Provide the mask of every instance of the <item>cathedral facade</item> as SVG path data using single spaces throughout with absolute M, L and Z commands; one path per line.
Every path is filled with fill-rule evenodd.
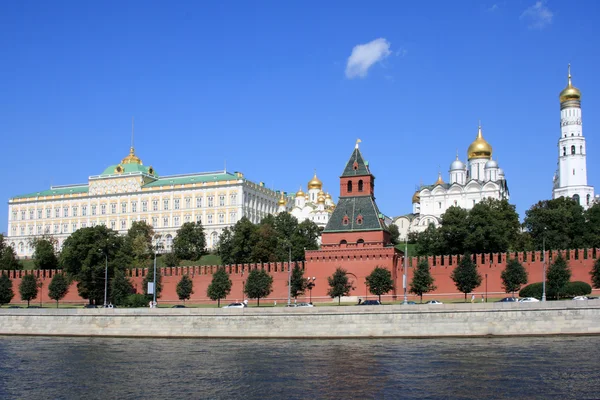
M 412 197 L 413 213 L 394 218 L 393 223 L 398 226 L 401 241 L 412 232 L 423 232 L 431 223 L 438 228 L 442 216 L 450 206 L 457 206 L 468 210 L 485 198 L 499 199 L 509 199 L 509 190 L 504 172 L 499 166 L 497 161 L 492 159 L 492 147 L 484 138 L 480 124 L 476 138 L 470 145 L 467 152 L 468 157 L 466 165 L 459 159 L 458 154 L 449 167 L 449 179 L 447 183 L 439 172 L 437 181 L 430 185 L 421 185 Z
M 589 186 L 587 182 L 586 141 L 582 133 L 581 94 L 580 90 L 573 86 L 571 80 L 570 66 L 569 64 L 568 81 L 567 86 L 559 95 L 561 117 L 560 124 L 561 129 L 558 144 L 558 154 L 557 169 L 553 179 L 552 198 L 567 197 L 574 199 L 585 209 L 589 208 L 595 199 L 593 186 Z
M 131 147 L 129 155 L 118 164 L 107 167 L 101 174 L 90 176 L 86 184 L 54 186 L 47 190 L 9 198 L 9 217 L 7 241 L 21 258 L 33 256 L 32 239 L 41 235 L 51 235 L 57 240 L 59 249 L 67 237 L 80 228 L 104 225 L 124 235 L 134 221 L 143 221 L 152 226 L 156 234 L 155 242 L 160 241 L 166 251 L 170 250 L 178 229 L 186 222 L 201 222 L 204 228 L 208 248 L 214 248 L 223 229 L 233 225 L 244 216 L 257 224 L 264 216 L 277 213 L 278 193 L 265 187 L 263 183 L 255 183 L 245 179 L 243 173 L 223 171 L 165 176 L 159 176 L 152 166 L 144 166 Z
M 298 219 L 301 222 L 307 219 L 315 223 L 321 230 L 325 228 L 334 209 L 335 205 L 330 194 L 323 191 L 323 183 L 315 173 L 313 177 L 308 183 L 306 194 L 301 188 L 294 194 L 287 195 L 282 192 L 278 202 L 278 212 L 287 212 Z

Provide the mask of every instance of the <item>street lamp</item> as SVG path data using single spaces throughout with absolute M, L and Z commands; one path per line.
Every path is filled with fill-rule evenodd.
M 546 262 L 545 241 L 545 229 L 544 227 L 543 242 L 543 276 L 542 287 L 543 291 L 542 296 L 542 300 L 540 301 L 545 302 L 546 300 Z
M 291 246 L 292 248 L 291 242 L 288 242 L 289 257 L 288 266 L 288 296 L 287 303 L 288 307 L 290 306 L 291 302 Z
M 105 272 L 104 299 L 104 303 L 103 305 L 106 309 L 107 305 L 107 285 L 108 279 L 107 275 L 108 265 L 108 245 L 105 250 L 99 249 L 99 252 L 104 252 L 105 258 Z
M 404 266 L 403 283 L 404 295 L 403 304 L 407 304 L 408 303 L 407 296 L 407 259 L 408 253 L 407 242 L 408 234 L 405 238 L 405 243 L 404 262 Z
M 316 284 L 315 282 L 316 278 L 316 277 L 309 277 L 307 278 L 308 282 L 307 284 L 307 288 L 309 291 L 309 303 L 312 304 L 312 290 Z
M 157 253 L 161 244 L 161 239 L 157 239 L 156 245 L 155 246 L 156 250 L 154 256 L 154 264 L 153 269 L 154 273 L 153 280 L 153 301 L 152 306 L 154 307 L 156 303 L 156 294 L 157 290 L 156 283 L 156 278 L 157 258 Z
M 486 272 L 485 277 L 485 301 L 487 304 L 488 290 L 488 275 Z
M 243 279 L 244 273 L 244 269 L 242 265 L 241 275 L 242 281 L 241 289 L 242 297 L 241 295 L 242 301 L 243 302 L 244 300 L 244 289 L 245 281 Z

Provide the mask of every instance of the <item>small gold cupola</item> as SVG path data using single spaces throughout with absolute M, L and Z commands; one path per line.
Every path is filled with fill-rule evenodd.
M 322 182 L 317 176 L 315 171 L 315 173 L 313 177 L 308 183 L 308 189 L 317 189 L 321 190 L 322 188 Z
M 561 103 L 569 101 L 581 101 L 581 94 L 580 90 L 573 86 L 571 81 L 570 64 L 568 66 L 568 84 L 566 88 L 560 92 L 559 98 Z
M 468 159 L 491 159 L 492 155 L 492 146 L 483 138 L 482 133 L 482 129 L 481 124 L 479 124 L 477 137 L 471 144 L 468 149 Z
M 122 159 L 121 164 L 137 164 L 142 165 L 142 163 L 141 159 L 136 156 L 134 150 L 134 149 L 133 145 L 130 149 L 129 155 Z
M 281 192 L 281 195 L 279 200 L 278 201 L 278 205 L 281 206 L 286 206 L 287 202 L 286 201 L 284 192 Z
M 436 182 L 435 181 L 435 185 L 440 185 L 444 184 L 444 183 L 441 172 L 438 173 L 438 178 Z

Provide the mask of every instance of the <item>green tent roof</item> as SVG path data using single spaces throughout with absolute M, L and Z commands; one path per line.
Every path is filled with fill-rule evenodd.
M 88 185 L 78 185 L 76 186 L 52 187 L 47 190 L 12 197 L 12 199 L 35 198 L 33 197 L 49 196 L 70 194 L 88 193 Z
M 120 174 L 114 171 L 120 165 L 123 169 L 123 173 L 132 173 L 139 172 L 158 177 L 158 176 L 154 170 L 152 174 L 150 174 L 149 170 L 151 167 L 135 163 L 128 163 L 124 164 L 117 164 L 107 167 L 104 171 L 100 176 L 113 175 Z
M 364 160 L 360 151 L 357 146 L 352 154 L 342 174 L 342 177 L 355 176 L 370 175 L 368 164 Z
M 346 232 L 359 231 L 372 231 L 387 230 L 379 216 L 383 217 L 379 211 L 372 196 L 357 196 L 355 197 L 343 197 L 339 199 L 338 203 L 331 216 L 327 225 L 323 232 L 331 232 L 342 231 Z M 348 225 L 343 224 L 345 217 L 348 217 Z M 362 224 L 358 224 L 358 217 L 362 216 Z
M 186 184 L 196 183 L 224 181 L 228 180 L 235 181 L 242 179 L 235 175 L 227 172 L 223 172 L 219 173 L 215 173 L 197 174 L 166 177 L 163 177 L 157 180 L 144 185 L 144 188 Z

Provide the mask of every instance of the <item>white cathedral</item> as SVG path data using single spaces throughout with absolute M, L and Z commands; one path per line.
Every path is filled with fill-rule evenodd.
M 398 226 L 401 241 L 411 232 L 423 232 L 431 223 L 438 228 L 442 216 L 450 206 L 457 206 L 469 210 L 477 203 L 486 198 L 499 199 L 509 199 L 509 192 L 504 172 L 499 166 L 496 160 L 492 160 L 492 146 L 483 138 L 481 125 L 479 125 L 477 137 L 470 145 L 467 152 L 468 156 L 467 164 L 463 163 L 457 155 L 455 160 L 450 164 L 449 173 L 449 182 L 445 183 L 440 172 L 437 181 L 431 185 L 421 185 L 412 197 L 413 213 L 393 219 L 393 223 Z
M 569 66 L 567 87 L 559 94 L 561 114 L 560 126 L 561 132 L 558 144 L 558 155 L 557 170 L 553 179 L 552 198 L 567 197 L 573 198 L 585 209 L 589 208 L 594 200 L 594 187 L 587 184 L 586 148 L 586 142 L 582 132 L 581 95 L 580 90 L 573 86 L 571 81 L 570 64 Z
M 278 203 L 278 212 L 288 212 L 293 216 L 297 218 L 300 223 L 307 219 L 314 222 L 321 230 L 325 228 L 334 209 L 335 205 L 330 194 L 323 191 L 323 183 L 315 173 L 312 179 L 308 182 L 307 186 L 308 192 L 304 193 L 301 187 L 297 193 L 287 195 L 282 191 Z

